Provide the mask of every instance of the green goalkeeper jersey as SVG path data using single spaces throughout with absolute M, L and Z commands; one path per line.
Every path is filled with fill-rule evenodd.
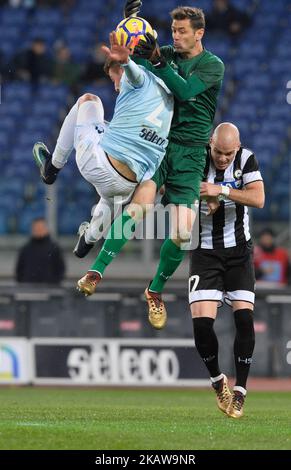
M 217 105 L 217 99 L 221 87 L 224 74 L 224 64 L 219 58 L 205 49 L 198 55 L 190 59 L 184 59 L 176 52 L 172 46 L 166 46 L 161 48 L 161 53 L 167 62 L 166 66 L 161 68 L 156 68 L 149 62 L 141 59 L 135 60 L 144 66 L 162 79 L 175 96 L 175 108 L 169 138 L 173 141 L 188 146 L 192 146 L 203 145 L 208 143 Z

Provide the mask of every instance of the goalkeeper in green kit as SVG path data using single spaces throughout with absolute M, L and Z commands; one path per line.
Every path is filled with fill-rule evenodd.
M 78 281 L 78 289 L 86 295 L 94 294 L 106 268 L 113 260 L 130 237 L 140 219 L 153 204 L 158 190 L 164 185 L 165 191 L 162 200 L 163 205 L 172 204 L 174 209 L 172 213 L 172 236 L 165 240 L 161 248 L 159 265 L 156 274 L 144 292 L 149 305 L 149 321 L 154 328 L 160 329 L 165 326 L 167 315 L 161 295 L 166 282 L 182 262 L 185 252 L 182 246 L 190 240 L 192 227 L 195 219 L 197 206 L 200 196 L 200 185 L 205 165 L 206 147 L 208 143 L 217 105 L 217 98 L 221 87 L 224 74 L 224 64 L 219 58 L 203 48 L 201 41 L 205 30 L 205 18 L 202 9 L 187 7 L 178 7 L 171 12 L 173 45 L 159 48 L 154 37 L 146 35 L 147 41 L 140 41 L 134 50 L 134 60 L 148 69 L 164 81 L 175 97 L 175 109 L 171 127 L 166 155 L 157 171 L 151 180 L 141 183 L 137 188 L 130 204 L 112 225 L 98 257 L 86 275 Z M 142 4 L 141 0 L 127 0 L 125 7 L 125 16 L 136 16 Z M 117 223 L 120 227 L 131 226 L 130 234 L 115 238 Z M 142 215 L 135 210 L 137 206 L 142 208 Z

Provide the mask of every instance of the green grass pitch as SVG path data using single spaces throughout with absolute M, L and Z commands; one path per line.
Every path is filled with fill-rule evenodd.
M 143 450 L 164 450 L 237 449 L 291 449 L 291 402 L 289 393 L 249 392 L 245 409 L 245 416 L 239 420 L 228 418 L 216 408 L 214 392 L 206 390 L 157 390 L 97 389 L 16 388 L 0 388 L 1 409 L 0 414 L 0 449 L 40 449 Z

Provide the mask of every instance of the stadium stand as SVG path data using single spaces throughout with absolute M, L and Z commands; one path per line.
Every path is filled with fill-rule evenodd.
M 96 43 L 107 41 L 108 34 L 122 16 L 122 7 L 119 2 L 112 0 L 106 4 L 92 0 L 78 0 L 65 17 L 61 8 L 37 8 L 30 13 L 24 8 L 0 7 L 0 50 L 4 66 L 1 95 L 0 118 L 0 159 L 1 163 L 0 186 L 0 204 L 0 234 L 15 233 L 28 233 L 31 219 L 43 214 L 45 204 L 39 202 L 38 196 L 43 189 L 32 161 L 31 151 L 34 141 L 45 140 L 52 149 L 60 122 L 69 106 L 77 96 L 85 91 L 96 93 L 103 99 L 107 119 L 111 118 L 115 99 L 111 83 L 105 80 L 93 83 L 81 83 L 74 89 L 46 80 L 36 86 L 27 81 L 16 80 L 13 69 L 13 57 L 30 46 L 32 40 L 40 36 L 46 43 L 49 53 L 53 58 L 56 42 L 66 44 L 70 50 L 74 61 L 84 67 Z M 283 0 L 271 2 L 248 0 L 232 0 L 235 6 L 252 14 L 252 25 L 236 42 L 226 35 L 208 32 L 205 39 L 205 46 L 221 57 L 226 62 L 226 76 L 216 120 L 231 120 L 240 128 L 243 143 L 254 150 L 260 162 L 265 181 L 273 187 L 271 204 L 266 203 L 264 210 L 254 211 L 254 220 L 269 221 L 275 218 L 279 221 L 288 221 L 289 209 L 281 202 L 288 200 L 289 190 L 288 184 L 290 129 L 290 108 L 286 105 L 287 83 L 290 78 L 291 65 L 289 47 L 291 36 L 290 24 L 291 16 L 290 5 Z M 88 218 L 90 209 L 96 199 L 96 193 L 80 178 L 73 158 L 60 176 L 62 191 L 58 207 L 60 234 L 74 234 L 80 220 Z M 159 6 L 159 20 L 169 21 L 169 29 L 161 28 L 160 43 L 171 43 L 169 11 L 178 4 L 175 0 L 164 0 Z M 155 0 L 146 0 L 142 12 L 144 17 L 152 17 L 155 10 Z M 198 0 L 196 4 L 207 12 L 211 7 L 211 0 Z M 275 29 L 276 35 L 271 33 Z

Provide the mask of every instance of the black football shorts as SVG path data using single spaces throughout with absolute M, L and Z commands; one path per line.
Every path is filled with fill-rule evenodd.
M 221 306 L 223 299 L 229 306 L 233 300 L 246 301 L 254 304 L 255 298 L 255 279 L 253 259 L 253 251 L 252 242 L 250 241 L 235 247 L 220 249 L 204 249 L 198 248 L 190 253 L 189 299 L 190 304 L 201 301 L 218 301 Z

